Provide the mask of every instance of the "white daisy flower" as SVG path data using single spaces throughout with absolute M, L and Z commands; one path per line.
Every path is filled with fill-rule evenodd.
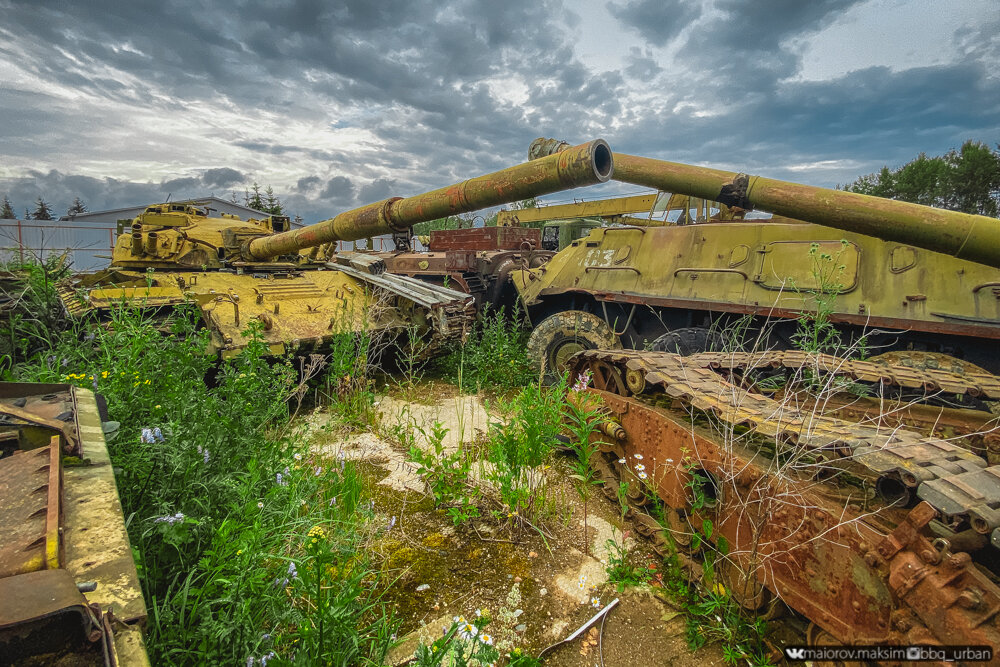
M 635 466 L 635 470 L 639 472 L 641 472 L 645 470 L 645 468 L 644 464 L 636 464 Z
M 648 477 L 647 473 L 643 472 L 639 472 L 638 475 L 639 478 L 644 480 L 648 478 Z
M 638 460 L 642 460 L 644 458 L 642 454 L 641 454 L 638 453 L 634 455 L 634 458 Z
M 493 645 L 493 640 L 492 636 L 484 632 L 479 637 L 481 642 L 486 645 Z
M 474 638 L 478 634 L 479 630 L 474 624 L 470 623 L 466 623 L 459 628 L 459 633 L 463 639 L 470 639 Z
M 623 465 L 626 463 L 626 459 L 624 458 L 620 458 L 619 460 L 618 458 L 618 463 Z

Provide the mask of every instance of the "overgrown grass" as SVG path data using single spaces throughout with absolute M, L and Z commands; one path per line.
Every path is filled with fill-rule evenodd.
M 505 391 L 523 387 L 537 380 L 526 355 L 526 344 L 529 333 L 522 325 L 518 313 L 509 318 L 503 310 L 491 311 L 487 308 L 483 310 L 476 325 L 463 343 L 454 345 L 437 363 L 437 369 L 444 378 L 456 384 L 465 392 L 494 391 Z
M 372 592 L 374 580 L 362 549 L 370 507 L 359 502 L 361 484 L 350 464 L 312 457 L 298 438 L 284 434 L 289 414 L 287 399 L 302 393 L 290 360 L 269 360 L 258 330 L 250 326 L 250 345 L 236 358 L 221 364 L 203 354 L 208 339 L 192 311 L 182 311 L 172 320 L 170 336 L 164 336 L 150 319 L 135 311 L 115 310 L 107 326 L 95 326 L 85 337 L 65 336 L 12 371 L 22 381 L 69 382 L 98 391 L 107 398 L 111 419 L 121 423 L 119 434 L 109 445 L 133 550 L 149 612 L 148 647 L 152 664 L 380 664 L 392 642 L 396 622 Z M 344 375 L 328 380 L 344 398 L 359 387 L 343 387 Z

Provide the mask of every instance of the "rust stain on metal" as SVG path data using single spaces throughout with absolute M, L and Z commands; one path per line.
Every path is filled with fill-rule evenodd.
M 1000 588 L 962 552 L 951 552 L 948 541 L 934 540 L 926 533 L 929 522 L 938 522 L 940 530 L 959 530 L 984 516 L 982 508 L 1000 501 L 1000 468 L 957 446 L 900 429 L 886 431 L 823 415 L 806 415 L 729 383 L 723 374 L 754 368 L 800 368 L 807 364 L 818 373 L 837 373 L 869 381 L 990 396 L 998 388 L 986 374 L 924 373 L 893 364 L 879 365 L 794 353 L 677 356 L 663 353 L 589 350 L 570 361 L 573 373 L 599 368 L 602 388 L 593 390 L 628 436 L 602 456 L 621 456 L 626 466 L 600 465 L 623 480 L 634 480 L 636 454 L 647 464 L 653 487 L 672 512 L 681 512 L 668 523 L 675 532 L 709 517 L 729 545 L 729 555 L 746 581 L 755 581 L 844 643 L 961 643 L 998 645 L 1000 634 L 996 622 L 1000 608 Z M 821 466 L 841 466 L 852 474 L 873 479 L 896 476 L 905 486 L 907 473 L 915 476 L 916 495 L 927 500 L 909 510 L 876 500 L 873 508 L 863 492 L 824 484 L 806 474 L 775 474 L 772 456 L 731 435 L 746 427 L 758 438 L 771 438 L 776 452 L 783 446 L 817 455 Z M 687 489 L 691 473 L 712 478 L 711 505 L 694 512 Z M 763 598 L 758 594 L 742 600 L 746 604 L 759 604 Z M 988 532 L 994 524 L 986 522 L 979 532 Z M 986 542 L 964 541 L 981 549 Z

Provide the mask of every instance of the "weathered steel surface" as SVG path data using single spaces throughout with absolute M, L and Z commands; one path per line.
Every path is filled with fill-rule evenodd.
M 59 483 L 60 455 L 58 437 L 52 439 L 50 446 L 26 452 L 18 452 L 11 456 L 0 459 L 0 525 L 3 529 L 3 539 L 0 543 L 0 578 L 59 566 L 59 512 L 60 508 Z
M 248 259 L 262 260 L 331 242 L 355 240 L 386 233 L 403 231 L 417 223 L 437 219 L 559 191 L 607 181 L 613 173 L 613 155 L 605 141 L 595 140 L 550 156 L 409 198 L 395 198 L 361 207 L 307 227 L 252 240 L 248 247 Z
M 116 618 L 127 623 L 145 623 L 146 609 L 121 506 L 111 461 L 106 445 L 94 393 L 88 390 L 74 388 L 85 464 L 63 468 L 64 506 L 64 541 L 65 567 L 80 581 L 94 581 L 99 584 L 94 591 L 87 593 L 88 600 L 114 613 Z
M 372 278 L 379 259 L 360 252 L 344 267 L 335 248 L 337 240 L 408 231 L 414 223 L 607 180 L 613 171 L 613 156 L 605 141 L 596 140 L 547 159 L 521 165 L 407 199 L 394 198 L 349 211 L 327 221 L 290 231 L 287 217 L 242 220 L 235 216 L 210 217 L 205 210 L 186 204 L 154 204 L 127 225 L 122 224 L 110 268 L 94 275 L 80 276 L 59 286 L 60 298 L 70 316 L 81 317 L 91 313 L 100 316 L 121 305 L 165 315 L 180 304 L 195 303 L 211 336 L 209 351 L 227 357 L 237 354 L 249 341 L 244 335 L 250 323 L 260 323 L 261 334 L 271 353 L 280 354 L 291 348 L 307 351 L 326 346 L 336 335 L 353 332 L 416 329 L 418 334 L 465 331 L 469 323 L 465 307 L 426 306 L 410 298 L 419 288 L 386 278 Z M 456 276 L 457 284 L 473 290 L 474 276 Z M 442 323 L 441 315 L 456 312 L 456 322 Z M 474 251 L 463 259 L 480 267 Z M 448 299 L 457 302 L 466 297 L 454 292 Z M 464 273 L 465 269 L 445 267 L 447 272 Z M 368 275 L 362 277 L 348 270 L 352 267 Z M 337 266 L 328 263 L 337 254 Z
M 730 546 L 721 570 L 742 573 L 735 579 L 763 587 L 844 643 L 931 643 L 999 645 L 1000 588 L 963 552 L 952 552 L 948 539 L 932 542 L 924 527 L 933 520 L 935 535 L 961 542 L 959 532 L 970 526 L 981 534 L 996 532 L 992 510 L 1000 504 L 1000 468 L 947 443 L 898 429 L 887 432 L 817 414 L 812 416 L 731 384 L 712 368 L 823 366 L 828 372 L 855 371 L 874 383 L 891 378 L 910 383 L 920 381 L 890 363 L 877 376 L 865 365 L 855 368 L 830 356 L 811 360 L 795 355 L 764 355 L 721 363 L 717 354 L 682 357 L 661 353 L 591 350 L 573 358 L 573 372 L 590 370 L 610 418 L 622 426 L 628 437 L 601 450 L 625 463 L 610 463 L 618 477 L 636 486 L 642 473 L 670 509 L 666 515 L 679 545 L 689 542 L 684 533 L 708 517 Z M 925 500 L 909 511 L 894 502 L 874 500 L 842 474 L 883 476 L 888 468 Z M 690 484 L 695 475 L 706 482 L 708 502 L 698 511 L 691 506 Z M 767 597 L 759 592 L 736 597 L 754 608 Z M 961 390 L 964 382 L 940 375 L 933 382 Z M 990 548 L 983 539 L 963 542 L 977 549 Z
M 1000 370 L 995 355 L 988 355 L 982 340 L 1000 339 L 1000 300 L 992 290 L 981 286 L 1000 282 L 1000 271 L 983 265 L 917 249 L 912 263 L 904 268 L 893 265 L 893 251 L 908 246 L 810 224 L 745 221 L 634 229 L 627 233 L 618 228 L 594 228 L 587 238 L 558 253 L 542 269 L 514 273 L 514 279 L 524 303 L 530 309 L 579 295 L 605 301 L 719 315 L 725 313 L 752 314 L 761 318 L 790 319 L 815 308 L 815 273 L 844 265 L 829 281 L 842 287 L 829 304 L 831 322 L 870 328 L 881 327 L 902 330 L 900 341 L 921 333 L 963 336 L 951 343 L 960 350 L 977 344 L 986 358 L 976 361 L 991 371 Z M 811 253 L 813 243 L 841 245 L 845 239 L 858 262 L 842 263 L 834 251 L 827 266 Z
M 469 229 L 445 230 L 432 230 L 430 234 L 430 249 L 435 252 L 451 250 L 468 251 L 511 250 L 536 249 L 540 247 L 541 237 L 541 230 L 533 228 L 495 226 Z
M 0 620 L 0 636 L 9 641 L 21 632 L 20 626 L 33 621 L 37 621 L 61 614 L 77 615 L 89 641 L 96 641 L 100 638 L 101 632 L 98 620 L 83 594 L 78 590 L 73 576 L 67 570 L 55 569 L 27 573 L 16 576 L 0 578 Z
M 758 208 L 777 214 L 938 252 L 1000 268 L 1000 223 L 997 219 L 843 191 L 804 185 L 756 176 L 617 153 L 614 179 L 624 182 L 703 198 L 746 209 Z M 539 158 L 566 150 L 567 144 L 553 140 L 537 139 L 529 149 L 529 157 Z
M 0 384 L 0 411 L 7 414 L 6 428 L 19 432 L 39 430 L 48 432 L 49 447 L 29 449 L 0 459 L 0 592 L 0 642 L 5 637 L 14 641 L 33 632 L 49 638 L 52 650 L 77 650 L 65 644 L 72 637 L 62 635 L 68 627 L 62 622 L 67 614 L 78 617 L 92 642 L 113 626 L 115 635 L 104 644 L 110 652 L 117 652 L 120 665 L 148 665 L 140 632 L 146 612 L 95 397 L 90 391 L 64 385 Z M 65 467 L 61 463 L 67 425 L 79 443 L 73 452 L 81 462 Z M 74 581 L 96 582 L 96 588 L 84 596 L 77 591 Z M 18 442 L 32 448 L 34 439 L 20 436 Z M 19 644 L 18 650 L 34 651 L 33 647 Z M 12 418 L 11 405 L 21 411 Z M 111 624 L 108 614 L 113 614 L 117 622 Z

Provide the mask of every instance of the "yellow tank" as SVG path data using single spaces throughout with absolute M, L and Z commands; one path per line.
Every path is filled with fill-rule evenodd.
M 382 259 L 361 253 L 335 253 L 336 243 L 386 234 L 408 234 L 413 224 L 608 180 L 613 172 L 613 154 L 604 140 L 595 140 L 549 157 L 408 198 L 389 198 L 292 231 L 287 217 L 275 216 L 260 220 L 242 220 L 235 216 L 211 217 L 205 210 L 190 204 L 157 204 L 121 227 L 109 269 L 77 277 L 59 287 L 64 308 L 73 316 L 106 312 L 118 305 L 162 312 L 184 303 L 195 303 L 211 335 L 211 349 L 225 356 L 234 355 L 247 344 L 244 334 L 250 321 L 258 321 L 273 354 L 290 348 L 318 347 L 338 333 L 414 326 L 441 339 L 461 335 L 475 313 L 471 297 L 464 293 L 385 273 Z

